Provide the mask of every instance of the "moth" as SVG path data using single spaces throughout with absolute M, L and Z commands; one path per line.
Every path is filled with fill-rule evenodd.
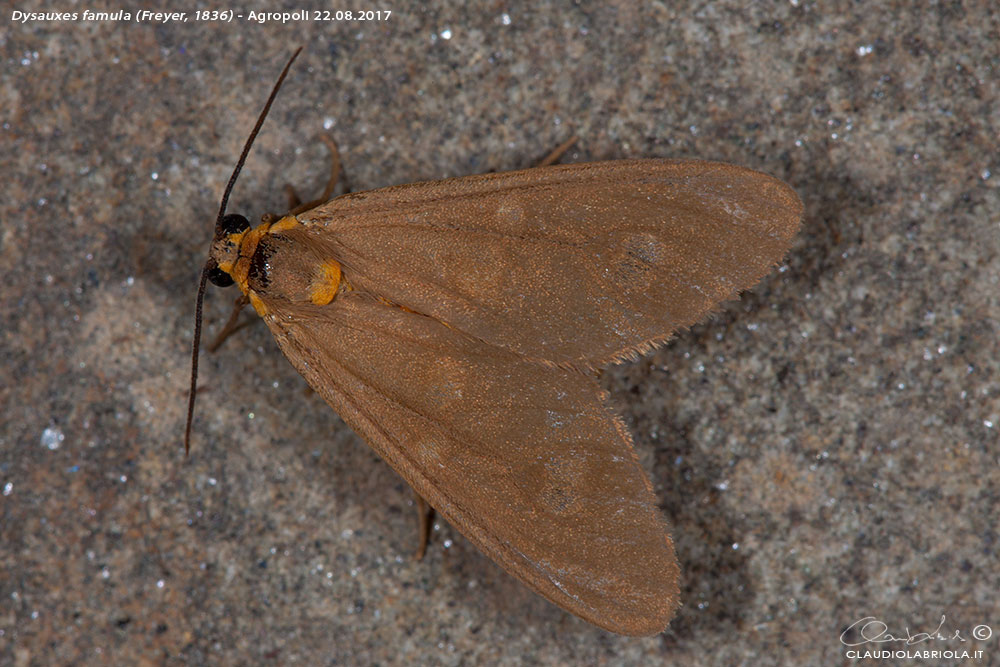
M 554 166 L 421 183 L 353 193 L 296 207 L 284 216 L 267 216 L 253 229 L 242 215 L 225 214 L 229 194 L 259 129 L 298 51 L 284 68 L 248 140 L 224 194 L 199 288 L 185 448 L 190 439 L 205 281 L 224 286 L 235 283 L 271 331 L 281 350 L 307 382 L 417 493 L 498 565 L 556 605 L 602 628 L 628 636 L 662 632 L 679 606 L 679 569 L 670 534 L 626 427 L 595 380 L 598 368 L 640 356 L 760 280 L 783 258 L 799 226 L 804 206 L 793 190 L 776 178 L 741 167 L 716 162 L 648 159 Z

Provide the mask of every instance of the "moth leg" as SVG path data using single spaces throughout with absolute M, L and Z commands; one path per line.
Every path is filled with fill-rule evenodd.
M 425 554 L 427 545 L 429 540 L 432 522 L 435 511 L 414 489 L 414 495 L 415 505 L 418 515 L 418 521 L 419 541 L 417 550 L 414 555 L 416 560 L 421 560 Z
M 332 196 L 334 190 L 338 181 L 342 181 L 346 192 L 350 192 L 345 170 L 343 168 L 342 162 L 337 144 L 331 136 L 324 134 L 319 137 L 326 144 L 331 154 L 331 173 L 327 185 L 320 197 L 321 203 L 329 200 Z
M 237 324 L 240 313 L 245 306 L 249 303 L 249 299 L 244 293 L 234 302 L 234 308 L 226 324 L 213 341 L 207 347 L 209 352 L 214 353 L 229 336 L 237 331 L 250 324 L 250 320 Z
M 329 201 L 339 180 L 343 180 L 345 187 L 345 192 L 349 192 L 346 175 L 343 170 L 339 150 L 334 140 L 329 136 L 324 134 L 319 137 L 328 146 L 331 156 L 331 170 L 329 179 L 323 192 L 318 199 L 303 203 L 299 199 L 291 185 L 286 185 L 285 189 L 289 197 L 289 215 L 297 215 Z
M 301 200 L 293 186 L 289 184 L 284 185 L 284 190 L 287 199 L 289 211 L 294 211 L 301 204 Z
M 578 137 L 574 135 L 555 148 L 551 153 L 535 166 L 540 167 L 550 166 L 559 160 L 577 141 Z

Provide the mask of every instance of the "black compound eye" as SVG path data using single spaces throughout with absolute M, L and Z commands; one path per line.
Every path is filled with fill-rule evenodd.
M 220 231 L 224 234 L 234 234 L 242 232 L 249 228 L 249 222 L 244 216 L 237 214 L 227 214 L 222 219 L 219 225 Z
M 209 270 L 208 279 L 212 284 L 221 287 L 227 287 L 233 285 L 234 281 L 230 275 L 218 267 L 216 267 Z

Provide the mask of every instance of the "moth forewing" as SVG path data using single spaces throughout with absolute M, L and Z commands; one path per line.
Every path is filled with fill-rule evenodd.
M 665 524 L 625 431 L 609 411 L 594 380 L 577 371 L 535 361 L 477 340 L 434 319 L 357 291 L 339 295 L 329 306 L 298 305 L 265 297 L 266 320 L 283 352 L 313 387 L 415 490 L 494 560 L 548 599 L 597 625 L 630 635 L 662 631 L 677 605 L 677 564 Z
M 802 209 L 796 194 L 778 179 L 745 168 L 702 161 L 625 160 L 534 169 L 408 185 L 343 196 L 298 217 L 306 224 L 301 234 L 337 246 L 338 260 L 349 268 L 351 284 L 438 319 L 473 336 L 531 358 L 590 369 L 632 356 L 666 340 L 676 329 L 696 323 L 722 301 L 755 284 L 782 258 L 797 228 Z

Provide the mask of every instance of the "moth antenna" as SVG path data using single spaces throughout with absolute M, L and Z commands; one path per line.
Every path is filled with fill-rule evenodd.
M 192 426 L 195 401 L 202 322 L 203 299 L 211 266 L 211 259 L 203 268 L 201 275 L 196 301 L 196 317 L 193 340 L 191 374 L 186 424 L 184 442 L 186 457 L 190 448 L 190 434 Z
M 254 141 L 268 114 L 271 106 L 293 63 L 304 47 L 299 46 L 290 57 L 278 78 L 247 140 L 223 194 L 215 227 L 215 238 L 219 239 L 222 222 L 231 192 L 239 175 Z M 190 449 L 190 434 L 192 426 L 195 401 L 202 322 L 203 300 L 210 271 L 214 268 L 214 261 L 210 258 L 202 269 L 196 301 L 196 318 L 193 338 L 191 375 L 184 443 L 186 457 Z
M 216 231 L 217 236 L 225 212 L 230 194 L 255 139 L 286 76 L 291 66 L 304 47 L 300 46 L 292 55 L 286 64 L 274 86 L 258 118 L 256 123 L 247 140 L 222 197 L 220 208 L 217 218 Z

